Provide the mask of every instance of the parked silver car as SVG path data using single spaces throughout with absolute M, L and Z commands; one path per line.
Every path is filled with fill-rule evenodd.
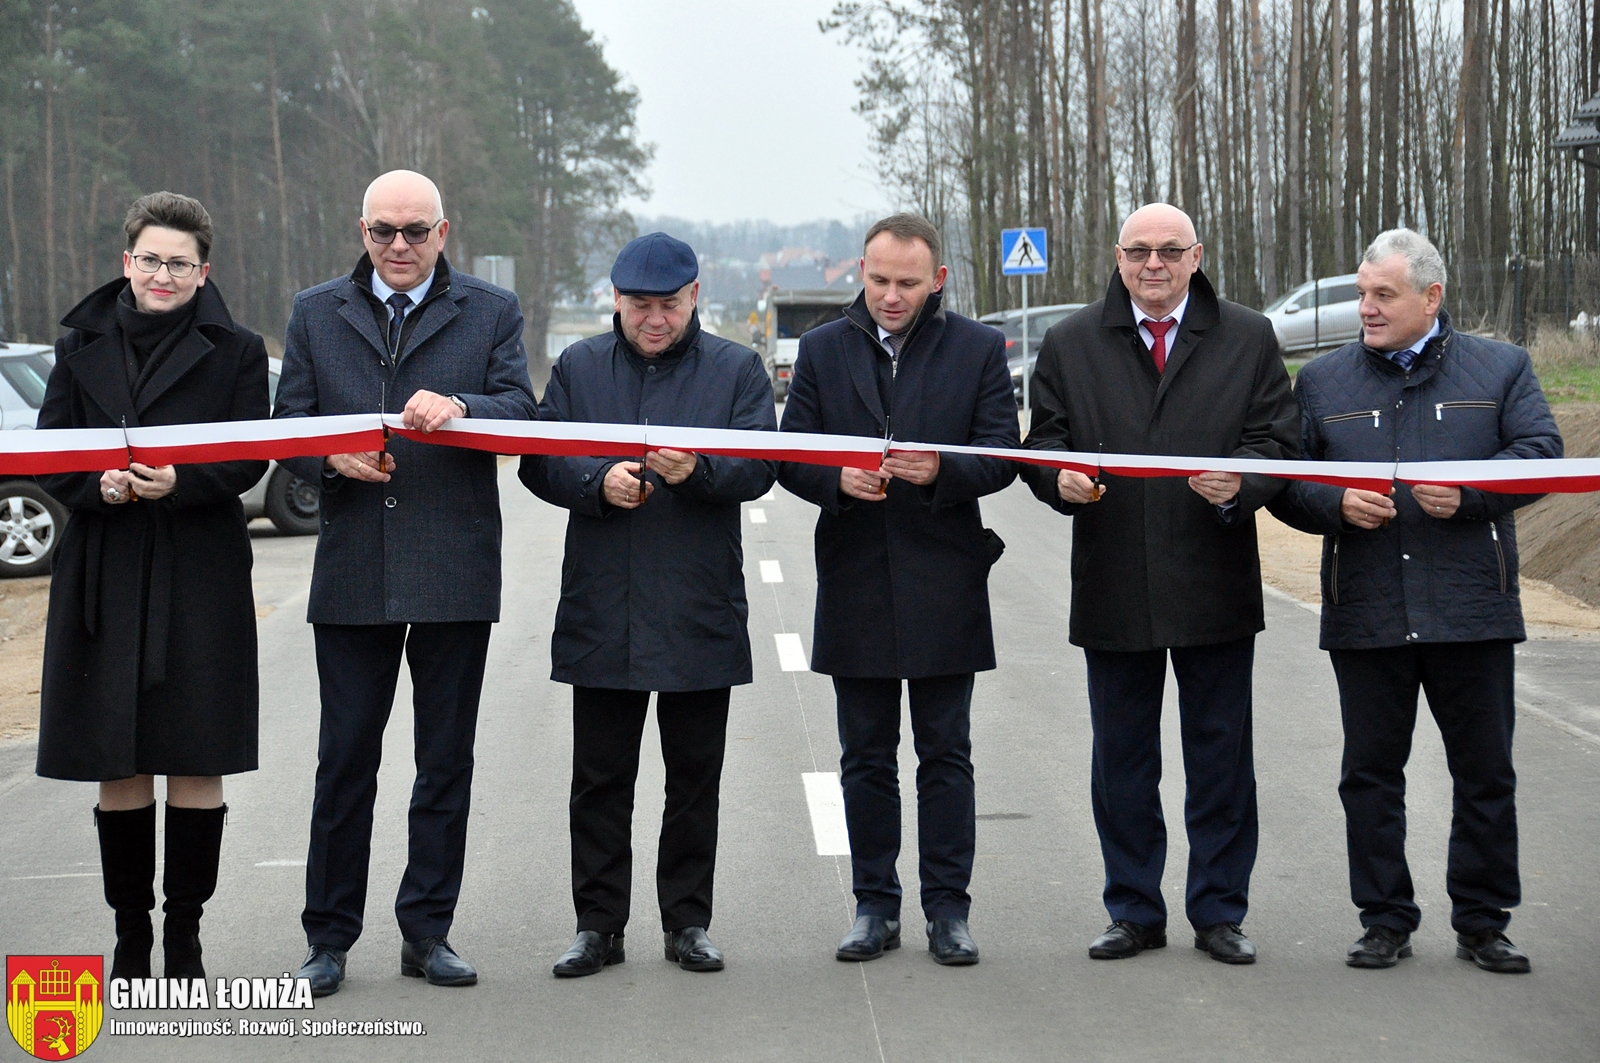
M 267 517 L 280 533 L 287 535 L 316 534 L 320 525 L 319 506 L 320 489 L 318 485 L 308 483 L 281 467 L 275 461 L 269 463 L 268 471 L 254 486 L 240 496 L 247 519 Z M 274 402 L 281 369 L 281 360 L 269 358 L 269 392 Z
M 980 317 L 979 321 L 999 329 L 1006 338 L 1006 353 L 1015 398 L 1019 408 L 1022 406 L 1024 373 L 1031 371 L 1042 344 L 1044 334 L 1051 326 L 1083 307 L 1083 302 L 1030 307 L 1027 313 L 1029 329 L 1028 350 L 1022 351 L 1022 309 L 1014 309 L 994 312 Z
M 69 512 L 45 492 L 30 478 L 0 478 L 0 578 L 42 575 L 49 571 L 52 557 Z M 54 360 L 53 348 L 42 345 L 0 342 L 0 430 L 34 430 Z
M 1292 289 L 1270 303 L 1262 312 L 1272 322 L 1280 346 L 1285 353 L 1309 352 L 1341 346 L 1359 338 L 1361 329 L 1358 309 L 1359 305 L 1355 273 L 1312 281 Z

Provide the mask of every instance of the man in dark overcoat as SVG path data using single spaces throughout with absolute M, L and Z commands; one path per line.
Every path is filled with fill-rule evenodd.
M 1438 724 L 1455 790 L 1446 879 L 1460 956 L 1493 973 L 1525 973 L 1531 961 L 1504 933 L 1520 895 L 1512 738 L 1515 712 L 1513 644 L 1525 638 L 1518 586 L 1514 510 L 1540 496 L 1493 493 L 1467 487 L 1418 484 L 1386 494 L 1295 481 L 1273 502 L 1273 511 L 1292 526 L 1323 537 L 1321 646 L 1329 651 L 1339 690 L 1345 739 L 1339 791 L 1346 815 L 1350 886 L 1365 933 L 1346 952 L 1350 967 L 1389 968 L 1408 955 L 1421 915 L 1406 859 L 1405 776 L 1421 689 Z M 1408 229 L 1382 232 L 1367 249 L 1357 277 L 1363 338 L 1307 365 L 1296 379 L 1304 453 L 1310 459 L 1346 461 L 1457 461 L 1561 457 L 1562 441 L 1525 349 L 1456 331 L 1442 308 L 1446 271 L 1440 254 L 1427 239 Z
M 876 223 L 866 234 L 862 264 L 864 291 L 840 319 L 803 335 L 781 429 L 883 438 L 886 453 L 880 469 L 868 471 L 782 464 L 778 479 L 787 489 L 822 508 L 815 531 L 817 588 L 812 669 L 834 677 L 841 748 L 841 778 L 850 843 L 857 919 L 835 952 L 839 960 L 871 960 L 900 945 L 901 887 L 896 868 L 901 842 L 898 767 L 902 682 L 907 682 L 917 755 L 919 872 L 929 949 L 942 965 L 976 964 L 979 953 L 967 927 L 976 824 L 969 712 L 975 672 L 996 667 L 986 579 L 1004 544 L 982 525 L 978 499 L 1011 484 L 1017 468 L 1007 461 L 937 452 L 890 452 L 891 440 L 1012 448 L 1019 446 L 1017 415 L 1000 333 L 942 308 L 942 290 L 947 274 L 937 230 L 921 217 L 899 213 Z
M 725 958 L 707 936 L 712 910 L 720 783 L 731 687 L 753 681 L 743 570 L 741 503 L 762 496 L 774 483 L 773 463 L 652 448 L 640 462 L 605 458 L 526 457 L 519 477 L 539 498 L 569 510 L 560 600 L 552 640 L 552 680 L 573 685 L 573 771 L 569 815 L 577 940 L 553 967 L 557 977 L 585 976 L 625 960 L 624 941 L 631 891 L 631 822 L 643 727 L 651 692 L 657 692 L 657 720 L 666 772 L 665 806 L 658 853 L 657 888 L 667 958 L 690 971 L 721 971 Z M 702 330 L 696 311 L 698 262 L 689 245 L 658 231 L 629 242 L 613 264 L 614 330 L 567 347 L 555 365 L 539 413 L 544 420 L 758 430 L 776 429 L 772 391 L 761 358 L 749 349 Z
M 1161 888 L 1167 839 L 1160 801 L 1162 700 L 1169 655 L 1177 682 L 1186 779 L 1185 818 L 1190 848 L 1185 911 L 1196 932 L 1195 945 L 1223 963 L 1253 963 L 1256 948 L 1242 933 L 1258 831 L 1251 723 L 1254 638 L 1265 627 L 1254 512 L 1282 488 L 1279 479 L 1208 472 L 1189 478 L 1128 478 L 1101 485 L 1077 472 L 1036 467 L 1025 474 L 1037 496 L 1072 519 L 1070 642 L 1085 649 L 1092 728 L 1092 804 L 1106 870 L 1104 900 L 1113 923 L 1089 948 L 1094 959 L 1124 958 L 1166 944 L 1167 911 Z M 1202 252 L 1190 218 L 1172 206 L 1157 203 L 1136 210 L 1122 226 L 1107 295 L 1053 326 L 1044 338 L 1032 387 L 1030 448 L 1117 453 L 1292 459 L 1298 451 L 1294 400 L 1271 325 L 1261 314 L 1219 298 L 1199 268 Z
M 384 451 L 285 461 L 294 474 L 321 485 L 321 523 L 307 616 L 315 631 L 322 712 L 303 922 L 311 952 L 300 971 L 318 996 L 338 991 L 347 953 L 362 931 L 376 783 L 383 739 L 403 655 L 409 663 L 414 693 L 417 774 L 410 807 L 408 860 L 396 901 L 403 973 L 440 985 L 473 985 L 477 972 L 447 942 L 463 871 L 477 713 L 491 625 L 500 615 L 501 525 L 494 455 L 394 438 Z M 451 269 L 442 252 L 448 227 L 434 182 L 411 171 L 391 171 L 368 187 L 360 225 L 367 251 L 349 275 L 298 293 L 289 324 L 275 417 L 374 413 L 382 402 L 403 411 L 407 426 L 430 432 L 454 417 L 530 419 L 536 410 L 522 340 L 523 320 L 515 294 Z

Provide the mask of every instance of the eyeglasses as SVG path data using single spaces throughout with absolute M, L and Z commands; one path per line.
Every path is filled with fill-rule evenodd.
M 146 254 L 130 255 L 131 260 L 140 271 L 150 274 L 157 273 L 164 265 L 174 280 L 181 280 L 190 276 L 198 268 L 197 264 L 181 259 L 164 260 L 154 255 Z
M 412 245 L 420 244 L 427 240 L 430 234 L 444 219 L 430 225 L 414 224 L 398 228 L 388 224 L 366 224 L 367 235 L 378 245 L 387 245 L 392 243 L 397 233 L 403 234 L 406 242 Z
M 1154 248 L 1143 246 L 1124 247 L 1117 245 L 1127 259 L 1135 263 L 1144 263 L 1152 253 L 1159 255 L 1161 261 L 1170 264 L 1179 262 L 1185 254 L 1198 244 L 1192 244 L 1185 247 L 1166 247 Z

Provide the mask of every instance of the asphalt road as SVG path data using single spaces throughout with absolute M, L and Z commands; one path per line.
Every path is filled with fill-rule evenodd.
M 367 934 L 352 952 L 345 990 L 318 1003 L 310 1018 L 420 1020 L 425 1038 L 114 1037 L 107 1026 L 89 1052 L 106 1060 L 348 1059 L 977 1061 L 982 1060 L 1595 1060 L 1600 1057 L 1600 904 L 1600 670 L 1596 643 L 1529 643 L 1518 658 L 1525 701 L 1517 735 L 1525 901 L 1509 931 L 1535 962 L 1529 977 L 1493 976 L 1455 958 L 1443 882 L 1451 793 L 1435 726 L 1420 722 L 1410 777 L 1411 860 L 1425 917 L 1413 958 L 1391 971 L 1351 971 L 1341 959 L 1360 929 L 1347 896 L 1342 816 L 1335 791 L 1341 738 L 1333 680 L 1309 608 L 1269 596 L 1267 630 L 1258 642 L 1255 734 L 1263 834 L 1246 929 L 1261 950 L 1256 966 L 1224 967 L 1192 948 L 1181 915 L 1186 849 L 1180 829 L 1171 838 L 1167 892 L 1174 915 L 1170 948 L 1116 964 L 1088 960 L 1085 947 L 1107 922 L 1099 897 L 1102 873 L 1087 791 L 1090 737 L 1081 653 L 1066 645 L 1069 524 L 1016 487 L 984 503 L 987 520 L 1010 545 L 992 576 L 1001 668 L 978 678 L 973 727 L 980 817 L 972 926 L 983 960 L 976 968 L 940 969 L 922 948 L 916 912 L 913 803 L 906 801 L 907 947 L 867 965 L 836 963 L 832 948 L 851 920 L 848 857 L 819 855 L 802 774 L 838 770 L 831 686 L 825 676 L 782 669 L 779 633 L 811 646 L 813 508 L 782 491 L 744 508 L 755 684 L 735 690 L 724 781 L 714 938 L 729 956 L 725 973 L 687 974 L 662 960 L 652 885 L 662 774 L 650 727 L 636 820 L 635 903 L 628 962 L 590 978 L 558 982 L 548 969 L 572 937 L 565 808 L 570 744 L 569 691 L 546 678 L 564 517 L 522 491 L 508 465 L 501 476 L 507 527 L 504 619 L 494 634 L 479 730 L 475 799 L 465 882 L 452 941 L 481 971 L 477 988 L 438 989 L 398 975 L 399 936 L 388 907 L 401 871 L 410 770 L 409 692 L 400 692 L 381 777 Z M 312 540 L 256 538 L 263 690 L 261 771 L 227 781 L 230 814 L 219 890 L 202 926 L 211 976 L 265 977 L 296 969 L 305 951 L 299 923 L 318 713 L 311 633 L 303 618 Z M 7 953 L 110 952 L 111 916 L 101 900 L 90 786 L 33 778 L 31 744 L 0 745 L 0 836 Z M 1173 711 L 1164 733 L 1172 774 L 1164 789 L 1169 824 L 1181 824 L 1182 783 Z M 239 1018 L 238 1012 L 107 1014 L 112 1018 Z M 763 562 L 776 562 L 783 581 L 763 582 Z M 306 1018 L 307 1012 L 262 1012 L 253 1019 Z

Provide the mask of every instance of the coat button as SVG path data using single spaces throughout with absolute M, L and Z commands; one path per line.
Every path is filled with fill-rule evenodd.
M 386 507 L 392 509 L 398 505 L 396 497 L 390 496 L 385 499 L 384 503 Z
M 592 474 L 584 474 L 581 479 L 585 483 L 589 482 L 592 478 Z
M 1402 555 L 1403 560 L 1410 560 L 1410 555 L 1407 553 Z
M 655 374 L 657 370 L 657 367 L 653 366 L 648 367 L 648 372 L 651 374 Z

